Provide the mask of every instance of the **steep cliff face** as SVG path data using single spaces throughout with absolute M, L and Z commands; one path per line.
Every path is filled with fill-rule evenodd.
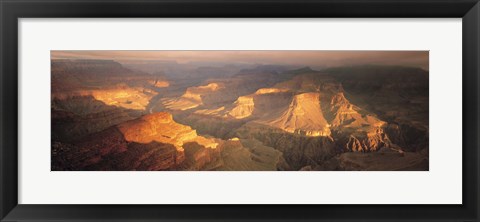
M 345 145 L 341 146 L 347 151 L 362 152 L 376 151 L 382 148 L 387 148 L 391 146 L 391 142 L 389 138 L 382 128 L 375 128 L 368 132 L 359 132 L 348 136 L 348 139 Z
M 175 122 L 170 113 L 162 113 L 149 114 L 137 119 L 131 120 L 106 129 L 97 133 L 91 134 L 79 142 L 67 145 L 57 143 L 56 156 L 52 159 L 57 167 L 62 169 L 83 170 L 95 169 L 116 170 L 166 170 L 180 166 L 185 160 L 185 145 L 193 143 L 197 144 L 197 149 L 201 152 L 209 152 L 204 149 L 216 149 L 219 144 L 215 140 L 199 136 L 188 126 L 182 125 Z M 67 146 L 69 152 L 62 152 Z M 120 160 L 121 164 L 117 164 Z
M 146 111 L 125 109 L 125 108 L 105 104 L 104 102 L 97 100 L 92 96 L 75 96 L 64 99 L 53 99 L 51 107 L 52 141 L 67 142 L 77 140 L 86 135 L 100 131 L 117 124 L 140 117 L 141 115 L 145 114 Z
M 306 165 L 315 165 L 334 156 L 336 152 L 335 143 L 333 139 L 329 137 L 318 136 L 312 137 L 298 134 L 288 133 L 281 129 L 254 122 L 249 122 L 235 131 L 235 135 L 240 138 L 249 139 L 254 139 L 259 141 L 265 145 L 274 148 L 283 153 L 283 157 L 291 168 L 293 170 L 297 170 Z
M 383 147 L 388 147 L 392 144 L 384 129 L 387 127 L 387 123 L 381 120 L 373 114 L 368 112 L 353 104 L 344 96 L 344 92 L 337 92 L 328 95 L 324 98 L 326 102 L 331 102 L 323 110 L 325 114 L 328 118 L 332 129 L 334 131 L 338 149 L 341 150 L 359 152 L 366 152 L 375 151 Z
M 252 115 L 255 107 L 254 98 L 253 96 L 241 96 L 236 100 L 234 104 L 234 108 L 228 112 L 228 116 L 229 115 L 237 119 L 241 119 L 249 117 Z
M 214 149 L 218 144 L 211 140 L 205 138 L 197 135 L 196 131 L 191 128 L 191 127 L 179 124 L 174 121 L 171 114 L 164 112 L 160 112 L 143 116 L 140 118 L 120 124 L 117 127 L 122 133 L 127 141 L 141 143 L 149 143 L 153 141 L 161 143 L 166 143 L 174 145 L 179 151 L 183 151 L 182 145 L 187 142 L 196 142 L 205 147 Z
M 401 146 L 403 150 L 412 151 L 418 151 L 422 149 L 428 148 L 428 134 L 429 124 L 428 120 L 429 106 L 428 100 L 429 96 L 429 72 L 418 68 L 391 66 L 380 66 L 366 65 L 361 66 L 330 68 L 323 71 L 337 79 L 357 102 L 356 105 L 375 113 L 379 118 L 388 123 L 383 126 L 385 132 L 393 143 Z
M 345 97 L 343 92 L 339 92 L 330 96 L 330 98 L 326 97 L 325 100 L 330 101 L 329 108 L 324 110 L 329 117 L 331 121 L 332 127 L 337 127 L 346 125 L 359 126 L 365 123 L 367 123 L 365 119 L 360 116 L 362 115 L 358 112 L 359 108 L 350 103 Z
M 330 136 L 330 126 L 323 115 L 320 104 L 320 93 L 302 93 L 294 96 L 291 103 L 286 110 L 282 112 L 279 116 L 275 116 L 269 120 L 260 120 L 259 122 L 281 129 L 287 132 L 308 136 L 323 136 L 327 137 Z

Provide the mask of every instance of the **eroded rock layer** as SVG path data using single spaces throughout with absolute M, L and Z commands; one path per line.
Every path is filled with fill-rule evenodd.
M 62 148 L 62 144 L 58 144 L 58 158 L 57 164 L 59 168 L 74 169 L 78 170 L 85 169 L 120 170 L 165 170 L 179 166 L 185 161 L 185 144 L 194 143 L 202 149 L 216 149 L 219 144 L 215 140 L 199 136 L 196 133 L 191 127 L 179 124 L 174 121 L 171 114 L 161 112 L 143 116 L 137 119 L 131 120 L 125 122 L 106 129 L 97 133 L 90 134 L 79 142 L 64 146 L 69 148 L 69 152 L 61 152 Z M 115 164 L 119 161 L 123 162 L 122 165 Z
M 212 78 L 181 82 L 169 82 L 163 76 L 127 69 L 117 62 L 105 60 L 60 60 L 52 63 L 52 170 L 303 170 L 428 170 L 428 72 L 418 69 L 399 67 L 370 66 L 331 68 L 318 72 L 308 68 L 292 70 L 274 66 L 261 66 L 225 76 L 211 74 Z M 224 69 L 203 69 L 216 72 Z M 141 68 L 141 64 L 136 64 L 133 68 Z

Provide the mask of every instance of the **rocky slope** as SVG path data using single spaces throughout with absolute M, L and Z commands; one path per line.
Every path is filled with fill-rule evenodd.
M 409 128 L 410 133 L 402 129 L 395 122 L 389 123 L 374 112 L 359 99 L 343 88 L 340 77 L 326 73 L 314 71 L 308 68 L 294 71 L 295 75 L 289 80 L 281 82 L 267 88 L 260 88 L 254 93 L 238 97 L 234 102 L 215 109 L 198 109 L 191 114 L 180 118 L 185 122 L 192 126 L 201 128 L 201 132 L 223 138 L 234 136 L 244 139 L 255 139 L 282 152 L 289 165 L 297 169 L 309 164 L 317 166 L 324 161 L 344 152 L 374 152 L 383 149 L 389 149 L 396 153 L 425 147 L 425 143 L 421 141 L 414 141 L 408 136 L 414 132 L 423 135 L 418 129 Z M 405 138 L 409 138 L 409 142 L 405 142 Z
M 109 127 L 138 117 L 148 112 L 147 108 L 152 98 L 158 94 L 158 90 L 169 86 L 169 82 L 160 76 L 130 70 L 118 63 L 110 60 L 51 60 L 51 71 L 52 83 L 51 87 L 52 131 L 52 141 L 70 141 L 83 136 L 103 130 Z
M 225 89 L 224 83 L 217 83 L 213 82 L 206 85 L 199 86 L 193 87 L 189 87 L 186 91 L 181 97 L 177 98 L 167 98 L 162 100 L 163 105 L 168 109 L 175 110 L 183 110 L 181 111 L 192 109 L 197 107 L 203 105 L 205 100 L 207 101 L 213 97 L 221 90 Z
M 167 170 L 181 165 L 185 159 L 185 146 L 190 143 L 194 143 L 206 152 L 213 152 L 219 145 L 215 140 L 199 136 L 188 126 L 182 125 L 175 122 L 170 114 L 162 112 L 143 116 L 137 119 L 127 121 L 104 130 L 87 136 L 78 141 L 68 145 L 64 145 L 57 143 L 57 155 L 54 159 L 56 166 L 61 169 L 84 170 L 94 169 L 97 170 Z M 68 147 L 68 152 L 64 152 L 64 147 Z
M 221 154 L 221 163 L 210 164 L 217 167 L 212 167 L 212 169 L 222 171 L 264 171 L 287 170 L 291 169 L 283 157 L 283 153 L 271 147 L 266 146 L 257 140 L 253 139 L 241 140 L 238 138 L 232 138 L 225 143 L 223 151 Z
M 260 88 L 254 93 L 238 97 L 234 102 L 214 109 L 199 109 L 194 111 L 194 114 L 202 116 L 214 117 L 229 120 L 246 120 L 254 118 L 258 118 L 264 116 L 268 116 L 275 112 L 279 111 L 278 109 L 287 105 L 290 101 L 291 94 L 288 90 L 273 88 Z
M 353 104 L 344 96 L 345 92 L 341 84 L 329 76 L 319 73 L 308 73 L 297 75 L 291 80 L 277 84 L 276 87 L 284 91 L 290 92 L 290 102 L 288 106 L 284 106 L 276 109 L 281 111 L 276 115 L 272 113 L 267 117 L 262 117 L 254 121 L 260 123 L 281 129 L 287 132 L 307 136 L 316 136 L 331 137 L 333 132 L 337 136 L 340 134 L 347 134 L 350 136 L 358 136 L 363 133 L 373 140 L 377 133 L 382 133 L 381 129 L 385 126 L 385 122 L 380 120 L 374 113 L 371 113 Z M 350 150 L 357 150 L 347 146 L 346 148 Z
M 260 122 L 273 127 L 279 128 L 287 132 L 308 136 L 323 136 L 327 137 L 331 135 L 330 129 L 330 125 L 323 115 L 320 105 L 320 93 L 310 92 L 308 93 L 302 93 L 295 95 L 287 109 L 277 116 L 274 116 L 269 119 L 258 121 Z
M 52 60 L 51 66 L 52 80 L 52 99 L 63 100 L 67 100 L 72 97 L 87 96 L 91 96 L 98 100 L 106 104 L 129 109 L 144 110 L 148 104 L 151 98 L 157 94 L 156 89 L 170 86 L 168 82 L 162 77 L 140 72 L 136 72 L 125 68 L 120 64 L 116 62 L 108 60 Z
M 390 66 L 377 66 L 369 65 L 367 66 L 341 67 L 323 70 L 337 79 L 349 93 L 350 96 L 360 107 L 376 114 L 389 125 L 384 130 L 389 136 L 392 142 L 399 145 L 404 149 L 408 151 L 417 151 L 428 148 L 429 102 L 429 79 L 427 71 L 417 68 Z
M 205 81 L 198 86 L 188 88 L 181 97 L 167 98 L 162 99 L 161 102 L 167 110 L 192 110 L 196 108 L 196 110 L 205 110 L 207 113 L 210 110 L 221 110 L 227 108 L 222 106 L 228 106 L 240 97 L 246 95 L 254 93 L 259 89 L 271 86 L 278 82 L 279 82 L 288 78 L 294 74 L 288 73 L 279 73 L 275 71 L 279 67 L 268 67 L 260 66 L 255 69 L 249 69 L 240 71 L 239 73 L 228 78 L 223 78 L 209 79 Z
M 104 102 L 96 100 L 93 96 L 76 96 L 65 99 L 53 99 L 52 102 L 51 116 L 52 130 L 52 141 L 66 142 L 75 140 L 82 137 L 105 129 L 109 127 L 138 117 L 145 113 L 144 111 L 136 110 L 132 110 L 105 104 Z
M 306 165 L 316 165 L 321 162 L 329 159 L 335 156 L 336 152 L 335 147 L 335 142 L 332 138 L 320 136 L 311 137 L 287 132 L 281 129 L 269 126 L 264 124 L 253 122 L 249 122 L 234 131 L 234 135 L 244 140 L 247 139 L 254 139 L 261 142 L 266 146 L 271 147 L 283 153 L 283 157 L 292 170 L 297 170 Z
M 99 132 L 90 134 L 76 141 L 70 142 L 54 142 L 52 146 L 52 170 L 170 170 L 266 170 L 289 169 L 288 165 L 282 157 L 282 153 L 253 140 L 241 141 L 237 138 L 231 139 L 227 141 L 200 136 L 191 127 L 176 123 L 171 114 L 163 112 L 151 114 L 113 126 Z
M 317 71 L 308 68 L 286 71 L 284 66 L 260 66 L 256 68 L 243 70 L 234 75 L 203 80 L 192 86 L 191 82 L 171 83 L 158 76 L 128 69 L 113 61 L 80 61 L 52 61 L 52 170 L 423 170 L 428 169 L 428 72 L 418 69 L 399 67 L 368 66 L 333 68 Z

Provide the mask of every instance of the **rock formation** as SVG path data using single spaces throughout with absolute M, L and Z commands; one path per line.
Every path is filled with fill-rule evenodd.
M 294 96 L 288 108 L 278 116 L 274 116 L 271 120 L 259 121 L 263 123 L 278 128 L 282 129 L 288 132 L 308 136 L 330 136 L 330 126 L 324 117 L 320 105 L 320 97 L 319 93 L 302 93 Z
M 428 72 L 414 68 L 371 66 L 329 68 L 318 72 L 308 68 L 287 71 L 286 67 L 274 66 L 260 66 L 224 76 L 217 73 L 223 70 L 235 70 L 227 67 L 221 68 L 186 69 L 204 73 L 208 78 L 193 81 L 177 82 L 168 81 L 161 75 L 150 74 L 157 72 L 154 66 L 145 68 L 140 64 L 128 66 L 150 71 L 149 73 L 127 69 L 117 62 L 104 60 L 61 60 L 52 63 L 52 170 L 409 170 L 428 169 Z M 169 64 L 170 68 L 182 64 Z
M 173 110 L 187 110 L 198 107 L 198 106 L 203 105 L 205 97 L 210 97 L 218 91 L 225 88 L 222 83 L 208 83 L 210 84 L 194 87 L 189 87 L 186 91 L 180 98 L 166 99 L 163 100 L 163 105 L 167 108 Z
M 79 141 L 67 146 L 71 147 L 68 153 L 64 152 L 65 156 L 60 154 L 56 159 L 64 159 L 58 165 L 63 168 L 80 170 L 85 169 L 132 170 L 165 170 L 174 168 L 180 166 L 185 160 L 185 144 L 194 143 L 202 149 L 216 149 L 219 144 L 215 140 L 199 136 L 196 133 L 191 127 L 179 124 L 174 121 L 171 114 L 162 112 L 151 114 L 113 126 L 97 133 L 91 134 Z M 121 161 L 123 165 L 117 165 L 117 161 Z

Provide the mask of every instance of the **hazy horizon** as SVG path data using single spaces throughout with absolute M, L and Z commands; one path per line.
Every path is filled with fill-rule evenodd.
M 225 51 L 209 50 L 187 51 L 158 51 L 136 50 L 131 51 L 93 50 L 51 50 L 51 59 L 96 59 L 113 60 L 122 63 L 134 63 L 139 61 L 157 63 L 200 64 L 208 64 L 214 66 L 218 66 L 230 64 L 279 64 L 296 66 L 326 67 L 360 65 L 391 65 L 417 67 L 425 70 L 429 70 L 429 51 L 336 51 L 314 50 L 270 50 L 266 51 L 242 50 Z

